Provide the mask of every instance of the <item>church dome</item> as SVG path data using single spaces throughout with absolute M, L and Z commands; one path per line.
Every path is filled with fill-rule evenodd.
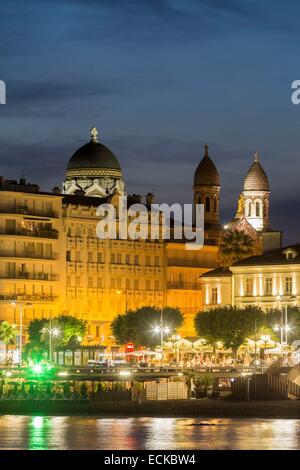
M 254 161 L 248 171 L 245 178 L 244 183 L 244 191 L 269 191 L 269 183 L 268 178 L 258 159 L 258 154 L 256 153 L 254 157 Z
M 208 145 L 205 145 L 204 150 L 205 148 L 205 153 L 203 158 L 200 162 L 195 172 L 194 179 L 194 186 L 204 185 L 205 186 L 220 186 L 220 179 L 218 171 L 216 167 L 213 162 L 209 156 L 208 151 Z
M 71 158 L 67 166 L 67 177 L 73 178 L 85 174 L 89 176 L 121 176 L 121 168 L 117 158 L 109 148 L 97 141 L 97 137 L 98 133 L 95 127 L 91 131 L 91 140 L 76 151 Z

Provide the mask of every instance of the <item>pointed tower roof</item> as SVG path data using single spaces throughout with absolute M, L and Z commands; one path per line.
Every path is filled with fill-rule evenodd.
M 254 155 L 254 161 L 250 167 L 246 175 L 244 182 L 244 191 L 269 191 L 269 183 L 268 178 L 264 170 L 259 161 L 258 151 Z
M 204 156 L 200 162 L 195 172 L 194 177 L 194 186 L 204 185 L 205 186 L 220 186 L 220 179 L 218 171 L 216 167 L 211 159 L 209 155 L 207 143 L 204 147 Z

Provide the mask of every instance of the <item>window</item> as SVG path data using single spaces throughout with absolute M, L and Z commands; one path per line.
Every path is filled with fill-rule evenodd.
M 117 264 L 121 264 L 122 262 L 122 256 L 119 252 L 117 255 Z
M 210 198 L 208 195 L 205 199 L 205 210 L 206 212 L 210 212 Z
M 292 277 L 286 277 L 285 280 L 285 294 L 287 295 L 291 295 L 292 293 Z
M 134 280 L 134 288 L 135 290 L 139 290 L 139 280 Z
M 146 266 L 150 266 L 150 256 L 146 256 Z
M 146 289 L 147 291 L 151 290 L 151 284 L 150 280 L 146 280 Z
M 111 289 L 114 289 L 115 287 L 115 280 L 116 279 L 112 278 L 111 277 L 110 284 Z
M 160 261 L 159 256 L 155 256 L 155 266 L 159 267 L 160 265 Z
M 96 337 L 99 338 L 100 336 L 100 326 L 96 326 Z
M 115 264 L 115 254 L 113 253 L 111 253 L 110 258 L 110 262 L 111 264 Z
M 88 277 L 88 288 L 93 288 L 93 278 L 92 277 Z
M 260 203 L 258 202 L 257 201 L 255 206 L 256 208 L 256 217 L 260 217 Z
M 215 195 L 214 197 L 214 211 L 216 214 L 217 210 L 217 199 Z
M 81 253 L 82 252 L 78 251 L 76 253 L 76 261 L 79 262 L 81 261 Z
M 184 277 L 183 273 L 179 273 L 179 287 L 183 287 L 184 285 Z
M 103 285 L 102 280 L 102 278 L 97 278 L 97 288 L 100 289 L 101 289 Z
M 155 291 L 159 291 L 160 289 L 160 284 L 158 280 L 155 280 L 154 286 L 155 290 Z
M 70 250 L 67 250 L 66 255 L 66 259 L 67 261 L 71 261 L 71 254 Z
M 251 296 L 253 295 L 253 279 L 251 278 L 247 278 L 246 281 L 246 295 Z
M 128 255 L 130 254 L 126 255 L 126 262 L 125 260 L 126 264 L 126 265 L 130 265 L 130 255 Z
M 99 252 L 97 254 L 97 261 L 98 263 L 102 263 L 103 261 L 103 253 Z
M 121 289 L 122 287 L 122 280 L 123 279 L 119 278 L 117 280 L 117 289 Z
M 273 285 L 273 281 L 272 277 L 268 277 L 267 279 L 266 277 L 265 284 L 265 295 L 272 295 Z
M 93 252 L 88 252 L 88 262 L 93 262 Z
M 126 279 L 126 290 L 129 290 L 131 287 L 130 283 L 130 279 Z
M 216 303 L 217 305 L 218 299 L 218 289 L 216 288 L 212 288 L 211 291 L 211 304 L 215 305 Z
M 139 257 L 140 256 L 136 255 L 134 257 L 134 263 L 135 265 L 139 265 Z
M 251 202 L 249 202 L 248 205 L 248 215 L 246 216 L 251 217 Z

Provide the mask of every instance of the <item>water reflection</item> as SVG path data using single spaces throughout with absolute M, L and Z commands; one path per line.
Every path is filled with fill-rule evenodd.
M 29 416 L 0 416 L 0 449 L 105 449 L 109 450 L 124 449 L 250 449 L 298 449 L 300 445 L 300 420 L 282 419 L 222 419 L 156 418 L 119 418 Z

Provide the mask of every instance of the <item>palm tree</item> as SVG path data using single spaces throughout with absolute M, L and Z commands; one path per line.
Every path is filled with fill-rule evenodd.
M 229 231 L 224 234 L 221 240 L 220 246 L 220 250 L 221 258 L 223 266 L 229 266 L 238 261 L 248 257 L 252 255 L 254 250 L 254 242 L 252 238 L 244 232 L 235 230 Z
M 5 357 L 7 356 L 7 352 L 8 346 L 9 345 L 15 344 L 16 341 L 17 329 L 16 325 L 10 323 L 6 321 L 2 321 L 0 324 L 0 341 L 2 341 L 5 345 Z

